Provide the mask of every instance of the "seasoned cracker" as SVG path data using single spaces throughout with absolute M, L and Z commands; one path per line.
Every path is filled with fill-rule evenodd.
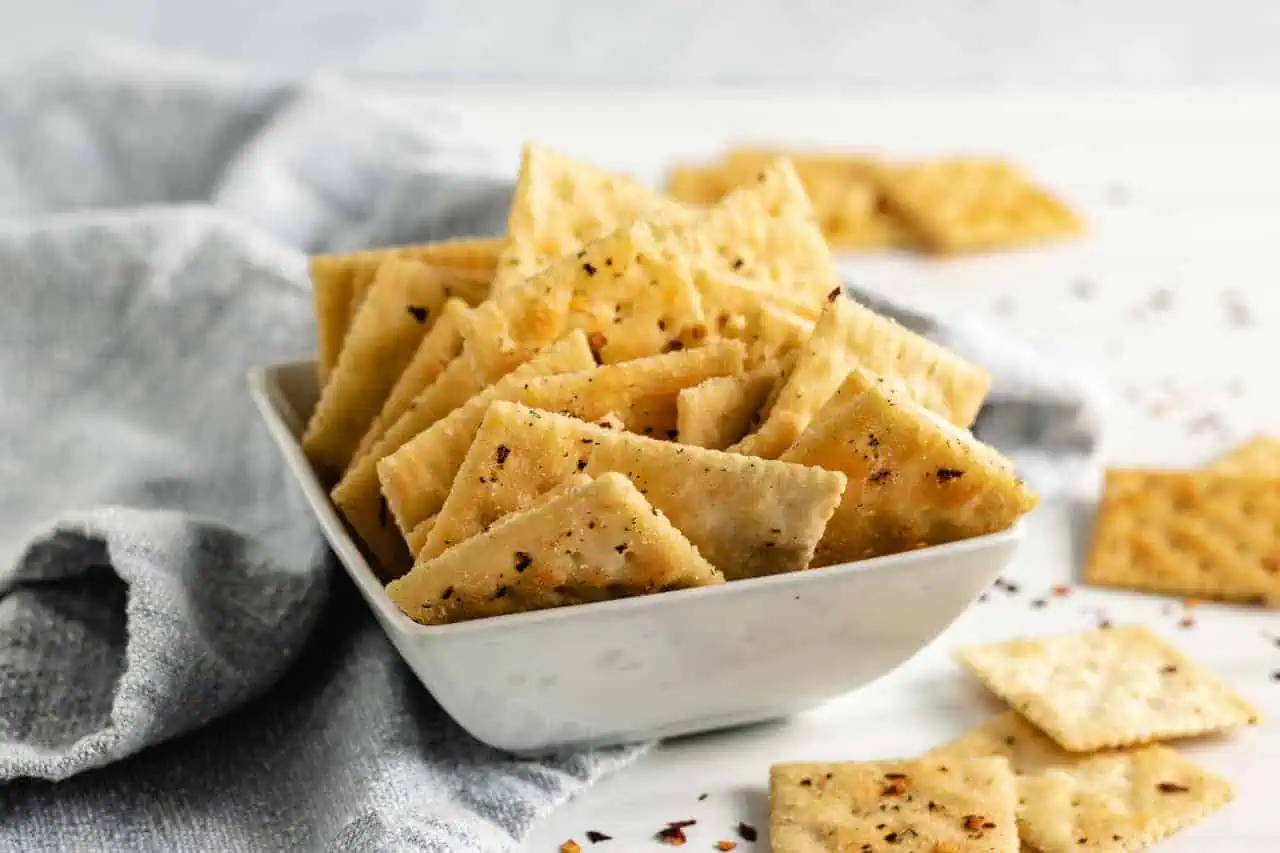
M 417 398 L 416 403 L 344 476 L 332 493 L 333 501 L 373 555 L 384 577 L 393 576 L 403 569 L 408 555 L 402 535 L 379 488 L 377 464 L 380 460 L 478 394 L 483 394 L 489 376 L 464 352 Z M 517 367 L 498 380 L 519 383 L 537 376 L 581 370 L 593 364 L 590 351 L 580 334 L 575 334 L 539 352 L 527 362 Z
M 410 554 L 416 559 L 426 541 L 435 522 L 435 516 L 433 515 L 425 519 L 418 524 L 404 537 Z
M 1280 477 L 1280 438 L 1267 435 L 1256 435 L 1238 446 L 1209 466 L 1205 470 L 1216 474 L 1261 477 Z
M 904 853 L 1016 853 L 1020 849 L 1015 814 L 1017 803 L 1014 776 L 1004 758 L 953 756 L 938 760 L 788 764 L 772 766 L 770 774 L 770 834 L 773 853 L 825 853 L 829 851 L 900 851 Z
M 654 506 L 663 511 L 713 565 L 731 579 L 805 569 L 827 520 L 839 500 L 845 481 L 841 474 L 798 465 L 755 459 L 608 430 L 583 421 L 506 402 L 493 402 L 485 416 L 434 527 L 424 553 L 447 548 L 474 535 L 577 472 L 595 476 L 611 470 L 628 475 Z
M 1211 672 L 1141 626 L 1128 626 L 1067 635 L 969 647 L 957 651 L 958 660 L 1002 699 L 1066 749 L 1081 752 L 1209 733 L 1257 721 L 1260 713 Z
M 493 400 L 510 400 L 595 421 L 612 412 L 622 418 L 628 429 L 639 431 L 674 428 L 677 392 L 710 377 L 741 371 L 743 355 L 741 344 L 725 340 L 697 350 L 681 351 L 549 378 L 555 381 L 534 381 L 522 376 L 502 380 L 430 427 L 378 463 L 378 475 L 397 522 L 405 532 L 442 507 L 478 427 Z
M 650 214 L 678 218 L 690 215 L 681 205 L 651 190 L 629 176 L 609 172 L 581 162 L 546 147 L 530 143 L 525 146 L 509 215 L 506 238 L 494 280 L 494 290 L 499 294 L 543 270 L 562 257 L 575 255 L 587 245 Z
M 1088 583 L 1189 597 L 1262 604 L 1274 608 L 1280 607 L 1280 482 L 1280 477 L 1241 477 L 1213 472 L 1109 470 L 1096 522 L 1092 550 L 1084 572 Z
M 416 260 L 433 265 L 473 271 L 484 280 L 491 278 L 496 267 L 501 241 L 496 239 L 474 238 L 377 250 L 341 255 L 318 255 L 311 258 L 310 267 L 317 324 L 318 361 L 322 385 L 337 362 L 348 328 L 378 267 L 385 261 L 396 258 Z
M 398 378 L 443 309 L 451 276 L 447 271 L 414 261 L 392 260 L 383 264 L 347 335 L 342 352 L 303 435 L 302 448 L 323 478 L 331 481 L 343 472 Z
M 1036 242 L 1077 236 L 1085 230 L 1082 222 L 1064 204 L 1051 196 L 1010 164 L 998 160 L 952 159 L 887 169 L 882 184 L 888 204 L 919 233 L 928 249 L 943 254 L 1019 247 Z
M 1036 505 L 1036 496 L 1016 475 L 1010 463 L 995 450 L 919 406 L 869 371 L 855 369 L 815 420 L 781 459 L 843 472 L 849 480 L 841 504 L 829 522 L 814 559 L 816 566 L 837 564 L 1005 530 Z
M 422 339 L 413 355 L 387 396 L 378 414 L 364 434 L 353 456 L 353 461 L 365 455 L 410 408 L 421 394 L 436 381 L 449 364 L 461 354 L 463 342 L 461 328 L 468 311 L 466 303 L 458 299 L 450 299 L 440 313 L 440 318 Z
M 722 583 L 723 577 L 698 551 L 622 474 L 605 472 L 590 483 L 536 501 L 526 510 L 510 515 L 487 532 L 462 543 L 434 559 L 419 561 L 408 574 L 387 586 L 388 595 L 409 617 L 426 624 L 439 624 Z
M 975 419 L 992 380 L 986 370 L 925 339 L 839 293 L 832 298 L 774 401 L 762 426 L 730 450 L 748 455 L 776 458 L 801 435 L 815 415 L 840 386 L 851 369 L 860 366 L 903 385 L 916 402 L 960 427 L 968 427 Z
M 725 274 L 699 274 L 696 281 L 706 322 L 693 328 L 694 333 L 714 337 L 724 337 L 742 341 L 748 348 L 750 362 L 753 366 L 770 363 L 800 349 L 812 334 L 814 323 L 806 314 L 796 312 L 794 303 L 780 301 L 747 285 L 742 278 Z M 699 340 L 686 334 L 684 338 L 685 345 L 698 345 Z
M 1017 778 L 1019 831 L 1024 842 L 1041 853 L 1072 853 L 1083 850 L 1116 853 L 1138 850 L 1170 836 L 1234 798 L 1230 784 L 1200 768 L 1190 760 L 1163 746 L 1148 746 L 1084 755 L 1068 753 L 1019 715 L 1010 711 L 993 718 L 950 744 L 931 752 L 929 758 L 940 761 L 958 757 L 1000 757 L 1008 760 Z
M 709 379 L 693 387 L 680 391 L 677 400 L 677 421 L 678 439 L 681 443 L 722 450 L 740 439 L 752 428 L 781 373 L 781 367 L 776 362 L 767 364 L 750 372 Z

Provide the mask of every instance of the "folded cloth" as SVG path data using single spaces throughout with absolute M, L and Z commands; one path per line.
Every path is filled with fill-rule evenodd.
M 330 79 L 296 86 L 173 60 L 98 50 L 0 80 L 0 436 L 0 850 L 208 850 L 483 851 L 512 849 L 538 815 L 642 749 L 595 750 L 525 761 L 485 748 L 456 726 L 417 683 L 340 576 L 253 413 L 242 381 L 248 365 L 307 356 L 314 346 L 305 253 L 501 231 L 511 188 L 452 116 L 408 111 Z M 1029 452 L 1050 476 L 1088 461 L 1096 443 L 1095 405 L 1083 386 L 1044 371 L 1040 362 L 1014 345 L 984 350 L 998 382 L 983 423 L 1014 456 Z M 881 307 L 940 339 L 977 347 L 994 336 Z

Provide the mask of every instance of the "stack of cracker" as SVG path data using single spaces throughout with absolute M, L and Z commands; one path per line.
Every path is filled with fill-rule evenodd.
M 814 204 L 817 220 L 832 247 L 849 251 L 905 249 L 944 255 L 1010 249 L 1077 236 L 1084 231 L 1083 222 L 1067 207 L 1010 164 L 996 159 L 956 158 L 899 164 L 871 155 L 793 152 L 789 154 Z M 704 166 L 678 166 L 669 175 L 668 191 L 675 198 L 691 204 L 708 205 L 755 179 L 756 174 L 784 151 L 749 148 L 731 149 L 719 162 Z
M 1187 597 L 1256 604 L 1280 609 L 1280 439 L 1258 435 L 1208 467 L 1193 471 L 1122 469 L 1108 470 L 1085 579 L 1093 584 Z
M 798 172 L 785 157 L 762 163 L 753 181 L 706 208 L 692 207 L 538 145 L 525 149 L 505 236 L 314 259 L 322 392 L 302 445 L 399 606 L 421 623 L 441 623 L 738 580 L 841 563 L 999 531 L 1035 506 L 1035 498 L 1004 458 L 968 433 L 991 383 L 986 371 L 847 298 Z
M 825 851 L 920 853 L 1015 853 L 1021 849 L 1047 853 L 1136 851 L 1165 838 L 1233 799 L 1232 786 L 1157 741 L 1216 732 L 1256 721 L 1258 713 L 1220 679 L 1142 628 L 1128 627 L 1036 640 L 1021 640 L 960 650 L 959 660 L 1012 708 L 954 741 L 911 761 L 777 765 L 771 772 L 771 830 L 774 853 L 818 853 Z

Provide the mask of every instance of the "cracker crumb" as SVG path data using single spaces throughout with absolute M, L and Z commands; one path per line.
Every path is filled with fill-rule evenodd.
M 574 839 L 569 839 L 561 844 L 559 847 L 559 853 L 581 853 L 581 847 Z

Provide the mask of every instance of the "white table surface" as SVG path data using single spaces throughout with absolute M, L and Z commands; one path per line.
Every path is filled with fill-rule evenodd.
M 1024 164 L 1083 211 L 1093 231 L 1085 241 L 1045 250 L 942 262 L 906 256 L 848 257 L 842 265 L 857 282 L 908 304 L 945 314 L 972 312 L 1001 318 L 1014 332 L 1106 377 L 1115 393 L 1103 454 L 1113 464 L 1196 466 L 1257 429 L 1280 429 L 1280 96 L 1250 95 L 1229 101 L 1187 97 L 924 98 L 852 100 L 835 93 L 700 94 L 487 91 L 428 91 L 423 100 L 456 105 L 512 166 L 521 139 L 534 138 L 654 180 L 672 158 L 706 156 L 730 139 L 751 138 L 882 150 L 895 155 L 978 150 L 1004 154 Z M 888 679 L 789 721 L 661 744 L 635 764 L 540 821 L 526 849 L 546 853 L 571 836 L 584 844 L 588 828 L 615 836 L 601 851 L 664 850 L 651 836 L 668 821 L 695 818 L 686 850 L 711 850 L 741 819 L 759 828 L 762 841 L 739 850 L 767 850 L 766 772 L 772 762 L 910 756 L 954 737 L 1000 708 L 949 660 L 957 644 L 1093 627 L 1102 618 L 1148 624 L 1221 673 L 1274 719 L 1250 730 L 1186 744 L 1185 750 L 1237 784 L 1238 799 L 1216 815 L 1159 846 L 1162 852 L 1280 850 L 1280 810 L 1274 807 L 1280 760 L 1280 613 L 1206 604 L 1194 609 L 1195 627 L 1179 628 L 1183 605 L 1167 599 L 1085 589 L 1076 580 L 1093 504 L 1089 497 L 1040 507 L 1009 579 L 1021 586 L 1017 594 L 994 591 L 931 647 Z M 1037 609 L 1030 603 L 1064 582 L 1073 591 Z

